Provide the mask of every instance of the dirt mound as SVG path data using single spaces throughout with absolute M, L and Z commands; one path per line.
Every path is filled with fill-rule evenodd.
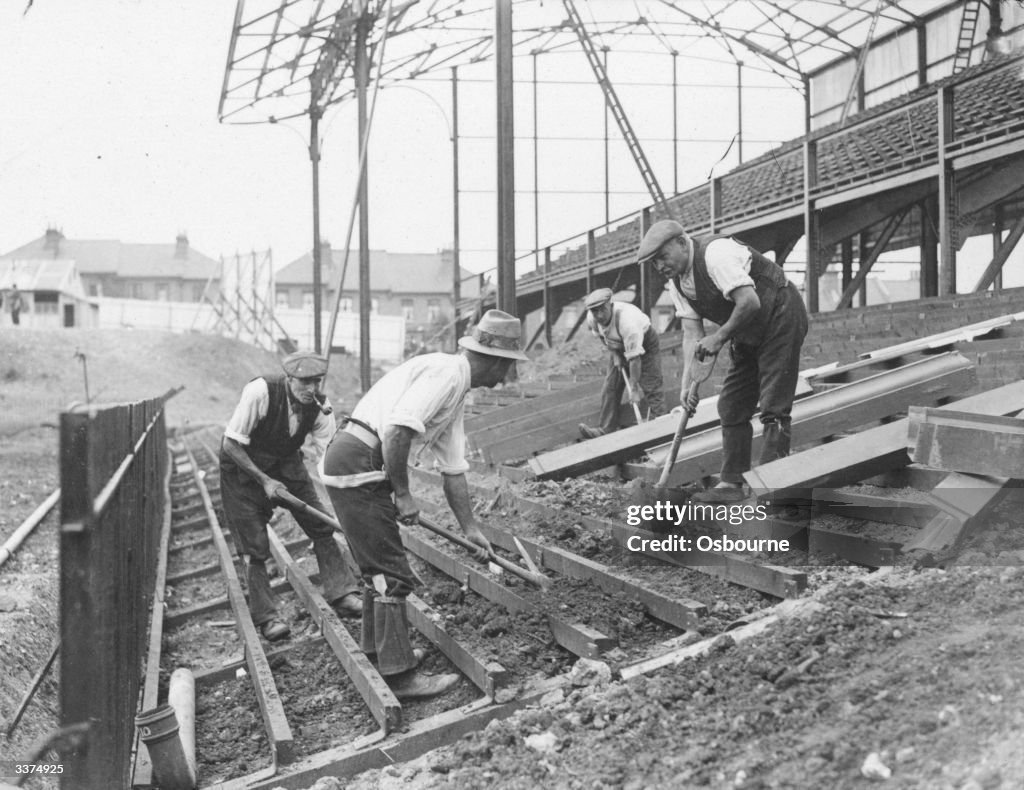
M 59 413 L 73 402 L 86 402 L 86 385 L 90 402 L 103 403 L 133 401 L 157 397 L 178 386 L 186 388 L 167 403 L 168 425 L 227 421 L 245 381 L 265 372 L 280 370 L 275 354 L 235 340 L 212 335 L 130 330 L 87 330 L 83 329 L 31 330 L 9 328 L 0 331 L 0 437 L 43 423 L 57 423 Z M 350 357 L 334 356 L 326 390 L 334 405 L 352 406 L 358 393 L 358 361 Z

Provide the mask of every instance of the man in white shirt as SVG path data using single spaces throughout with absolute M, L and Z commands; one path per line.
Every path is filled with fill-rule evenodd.
M 716 235 L 689 237 L 679 223 L 665 219 L 654 224 L 643 237 L 637 256 L 638 264 L 650 260 L 658 273 L 667 278 L 670 292 L 682 320 L 684 365 L 680 402 L 693 411 L 697 405 L 696 397 L 687 403 L 694 354 L 701 360 L 718 354 L 727 342 L 731 342 L 731 364 L 719 394 L 718 409 L 722 424 L 723 456 L 719 485 L 693 498 L 708 502 L 734 502 L 744 499 L 743 474 L 751 468 L 752 418 L 759 406 L 763 429 L 761 464 L 789 455 L 791 436 L 791 413 L 797 382 L 802 344 L 807 331 L 808 317 L 800 294 L 778 265 L 758 252 L 730 238 Z M 711 335 L 705 334 L 704 318 L 719 326 Z
M 376 656 L 378 669 L 399 699 L 423 698 L 440 694 L 458 682 L 458 674 L 427 676 L 416 671 L 418 659 L 409 642 L 405 599 L 418 583 L 401 542 L 398 523 L 416 524 L 419 509 L 409 489 L 408 460 L 429 449 L 442 476 L 445 497 L 467 539 L 478 546 L 477 557 L 483 560 L 492 550 L 473 513 L 465 473 L 470 468 L 465 458 L 464 401 L 471 387 L 492 387 L 503 381 L 514 361 L 528 359 L 520 350 L 521 326 L 518 318 L 498 310 L 489 310 L 481 318 L 471 335 L 459 339 L 460 354 L 433 353 L 413 357 L 385 375 L 363 396 L 329 446 L 319 469 L 364 581 L 361 645 L 365 653 Z
M 610 350 L 603 390 L 599 426 L 595 428 L 580 423 L 579 429 L 585 438 L 590 439 L 613 432 L 619 428 L 619 409 L 625 385 L 624 374 L 629 376 L 629 402 L 639 405 L 646 398 L 650 419 L 664 414 L 659 338 L 648 316 L 633 304 L 613 301 L 613 291 L 608 288 L 599 288 L 586 297 L 588 329 Z
M 318 496 L 303 461 L 302 446 L 310 437 L 314 462 L 323 453 L 335 429 L 329 403 L 318 398 L 320 387 L 327 370 L 327 360 L 310 352 L 295 352 L 282 360 L 283 374 L 271 374 L 254 378 L 244 387 L 239 401 L 226 427 L 220 451 L 221 494 L 225 516 L 245 563 L 250 611 L 254 622 L 269 641 L 284 639 L 291 630 L 278 616 L 278 609 L 265 564 L 270 555 L 267 525 L 276 504 L 274 490 L 281 487 L 313 508 L 328 513 Z M 342 617 L 361 614 L 361 603 L 358 596 L 359 585 L 335 541 L 333 529 L 305 512 L 292 512 L 298 524 L 313 541 L 326 599 Z

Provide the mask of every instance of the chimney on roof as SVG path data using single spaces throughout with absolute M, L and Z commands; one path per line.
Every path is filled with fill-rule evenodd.
M 321 268 L 329 270 L 333 268 L 333 260 L 331 242 L 327 239 L 322 237 L 320 244 L 320 260 Z
M 176 237 L 176 241 L 174 258 L 184 260 L 188 258 L 189 248 L 189 243 L 187 235 L 185 232 L 180 232 Z
M 64 235 L 59 229 L 52 227 L 47 227 L 44 238 L 43 249 L 51 251 L 54 258 L 58 258 L 60 253 L 60 242 L 64 239 Z

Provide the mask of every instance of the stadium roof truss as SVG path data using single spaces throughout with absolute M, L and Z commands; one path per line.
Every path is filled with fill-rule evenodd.
M 385 85 L 492 58 L 494 54 L 495 0 L 238 0 L 219 108 L 219 120 L 228 123 L 270 123 L 307 114 L 353 98 L 356 28 L 361 18 L 368 29 L 369 60 L 376 66 L 370 77 Z M 598 46 L 614 52 L 665 53 L 705 63 L 742 64 L 747 68 L 771 73 L 801 90 L 805 75 L 831 61 L 860 51 L 870 34 L 875 40 L 897 29 L 920 22 L 934 10 L 951 5 L 949 0 L 654 0 L 586 0 L 578 4 L 588 32 Z M 514 55 L 534 55 L 580 47 L 579 38 L 562 3 L 557 0 L 512 0 Z

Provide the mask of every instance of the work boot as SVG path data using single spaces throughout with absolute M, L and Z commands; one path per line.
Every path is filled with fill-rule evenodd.
M 748 498 L 748 495 L 743 485 L 736 486 L 719 484 L 715 487 L 696 494 L 691 498 L 693 502 L 708 504 L 729 504 L 739 502 Z
M 363 611 L 362 597 L 355 593 L 348 593 L 341 597 L 330 602 L 329 603 L 339 617 L 348 618 L 352 618 L 360 616 Z
M 264 638 L 271 642 L 278 641 L 287 637 L 290 635 L 290 627 L 285 623 L 275 618 L 260 625 L 261 632 Z
M 444 693 L 456 685 L 459 681 L 459 676 L 455 674 L 425 675 L 414 670 L 406 672 L 386 678 L 391 690 L 400 701 L 430 698 Z
M 594 439 L 605 435 L 604 428 L 594 428 L 582 423 L 578 426 L 581 434 L 586 440 Z

